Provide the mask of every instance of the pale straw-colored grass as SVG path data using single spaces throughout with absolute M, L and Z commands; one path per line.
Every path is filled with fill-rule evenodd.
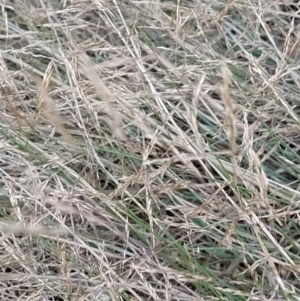
M 0 129 L 0 300 L 60 301 L 163 300 L 169 301 L 228 300 L 233 301 L 300 300 L 299 189 L 300 159 L 299 76 L 299 15 L 296 1 L 257 1 L 245 0 L 187 1 L 155 0 L 147 1 L 93 0 L 35 1 L 7 0 L 1 2 L 0 33 L 0 80 L 1 84 Z

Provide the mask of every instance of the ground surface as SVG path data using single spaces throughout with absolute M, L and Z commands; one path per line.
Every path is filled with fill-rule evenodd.
M 119 0 L 7 0 L 1 2 L 0 33 L 0 80 L 1 86 L 0 121 L 0 299 L 38 301 L 183 300 L 300 300 L 300 239 L 299 216 L 300 126 L 299 17 L 297 4 L 292 1 L 226 0 L 176 0 L 127 1 Z

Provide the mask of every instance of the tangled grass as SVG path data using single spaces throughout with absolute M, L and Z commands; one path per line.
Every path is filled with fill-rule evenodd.
M 300 236 L 299 219 L 300 130 L 299 15 L 297 3 L 253 0 L 176 0 L 127 1 L 115 0 L 4 0 L 1 4 L 1 27 L 0 80 L 1 84 L 0 121 L 0 295 L 1 300 L 64 301 L 195 300 L 300 300 Z

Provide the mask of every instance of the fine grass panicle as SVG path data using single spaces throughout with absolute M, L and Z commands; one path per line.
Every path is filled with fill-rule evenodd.
M 147 0 L 143 1 L 99 0 L 6 0 L 1 2 L 0 31 L 0 264 L 0 300 L 65 301 L 198 301 L 225 300 L 229 301 L 300 300 L 300 180 L 300 88 L 299 57 L 300 7 L 298 1 L 204 0 Z

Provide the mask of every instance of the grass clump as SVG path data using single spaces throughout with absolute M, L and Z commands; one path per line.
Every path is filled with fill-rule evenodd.
M 285 4 L 274 1 L 127 1 L 113 0 L 19 1 L 7 0 L 2 5 L 0 24 L 1 53 L 0 152 L 0 256 L 0 300 L 95 300 L 99 301 L 122 300 L 233 300 L 299 300 L 299 245 L 299 192 L 300 140 L 298 51 L 299 47 L 299 20 L 297 3 Z

